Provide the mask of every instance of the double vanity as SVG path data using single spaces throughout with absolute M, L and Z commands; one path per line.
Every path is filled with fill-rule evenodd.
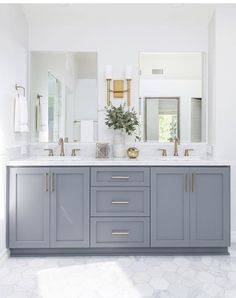
M 7 241 L 11 255 L 97 254 L 148 254 L 152 255 L 161 254 L 227 254 L 230 243 L 230 166 L 226 163 L 207 160 L 180 158 L 164 158 L 131 160 L 127 159 L 112 159 L 104 160 L 73 157 L 38 157 L 8 162 L 8 232 Z
M 31 143 L 29 147 L 29 156 L 37 156 L 21 160 L 16 160 L 8 162 L 8 195 L 7 199 L 8 225 L 7 243 L 12 255 L 97 254 L 227 254 L 230 243 L 230 170 L 229 163 L 197 158 L 190 155 L 206 156 L 207 133 L 206 66 L 205 53 L 199 52 L 141 52 L 139 70 L 139 84 L 133 84 L 130 64 L 126 67 L 125 76 L 126 80 L 113 80 L 112 66 L 106 66 L 107 110 L 102 109 L 105 99 L 97 96 L 97 84 L 105 81 L 100 76 L 103 70 L 97 69 L 98 55 L 94 52 L 75 52 L 31 51 L 30 70 Z M 127 145 L 126 135 L 142 141 L 137 144 L 140 154 L 138 159 L 96 159 L 89 156 L 106 157 L 112 155 L 118 157 L 124 156 Z M 95 144 L 103 139 L 108 140 L 113 146 L 111 151 L 108 143 Z M 132 95 L 136 85 L 139 85 L 139 97 Z M 49 156 L 40 156 L 44 149 L 48 151 Z M 178 152 L 178 145 L 181 138 L 182 151 Z M 68 72 L 68 64 L 74 71 Z M 98 127 L 101 134 L 98 138 Z M 60 149 L 58 153 L 58 138 Z

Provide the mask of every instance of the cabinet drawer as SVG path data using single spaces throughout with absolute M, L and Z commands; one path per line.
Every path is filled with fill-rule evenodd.
M 148 186 L 149 184 L 149 168 L 139 167 L 96 167 L 91 169 L 91 182 L 92 186 Z
M 148 216 L 150 207 L 149 187 L 92 187 L 91 194 L 91 215 L 94 216 Z
M 94 247 L 149 247 L 149 218 L 126 218 L 91 218 L 91 246 Z

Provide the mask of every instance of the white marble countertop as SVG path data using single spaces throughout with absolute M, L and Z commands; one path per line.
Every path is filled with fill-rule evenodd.
M 152 157 L 132 159 L 126 158 L 118 159 L 120 158 L 98 159 L 94 158 L 74 157 L 68 156 L 64 157 L 56 156 L 51 157 L 43 156 L 37 156 L 35 157 L 29 157 L 24 159 L 12 160 L 7 163 L 7 166 L 17 167 L 32 166 L 228 166 L 232 165 L 231 161 L 227 160 L 212 159 L 193 157 L 160 157 L 150 158 Z

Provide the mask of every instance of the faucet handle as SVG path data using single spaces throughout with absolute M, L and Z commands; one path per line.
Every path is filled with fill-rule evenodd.
M 192 151 L 194 151 L 194 149 L 185 149 L 184 154 L 184 156 L 189 156 L 189 152 Z
M 167 156 L 167 150 L 165 149 L 158 149 L 158 151 L 162 151 L 162 156 Z
M 72 149 L 71 157 L 72 156 L 76 156 L 76 152 L 79 152 L 81 150 L 79 149 Z
M 54 154 L 53 153 L 53 149 L 47 148 L 49 149 L 44 149 L 44 151 L 48 151 L 48 156 L 53 156 Z

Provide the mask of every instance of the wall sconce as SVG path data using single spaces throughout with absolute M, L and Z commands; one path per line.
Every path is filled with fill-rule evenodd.
M 105 75 L 107 83 L 107 106 L 110 106 L 111 102 L 111 93 L 113 93 L 113 98 L 122 98 L 124 97 L 124 93 L 127 93 L 127 105 L 130 106 L 131 102 L 131 88 L 132 72 L 132 68 L 131 66 L 127 66 L 125 70 L 125 79 L 127 83 L 127 88 L 128 89 L 124 90 L 124 80 L 113 80 L 113 90 L 111 89 L 112 73 L 112 66 L 108 65 L 107 65 L 105 69 Z

